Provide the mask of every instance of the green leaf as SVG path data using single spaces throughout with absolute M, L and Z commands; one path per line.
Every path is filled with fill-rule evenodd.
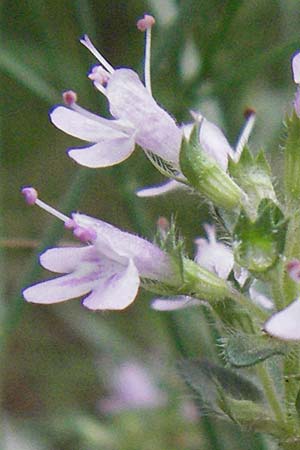
M 265 407 L 263 407 L 249 400 L 238 400 L 228 396 L 224 396 L 220 402 L 220 406 L 227 415 L 234 421 L 243 427 L 257 432 L 261 432 L 269 434 L 279 438 L 288 434 L 288 430 L 284 423 L 280 423 L 271 417 Z
M 226 362 L 227 363 L 234 367 L 245 367 L 252 366 L 265 360 L 275 355 L 281 354 L 285 354 L 287 350 L 285 343 L 273 339 L 266 335 L 251 335 L 238 332 L 221 340 L 222 354 Z
M 257 217 L 254 222 L 248 217 L 244 211 L 241 212 L 233 233 L 234 240 L 233 247 L 236 260 L 241 266 L 255 273 L 261 273 L 269 270 L 275 265 L 284 249 L 287 226 L 287 221 L 278 206 L 271 200 L 265 199 L 260 202 L 257 213 Z
M 205 409 L 222 415 L 222 411 L 219 406 L 220 398 L 225 394 L 237 399 L 241 399 L 252 400 L 257 402 L 261 401 L 263 395 L 259 388 L 247 378 L 231 369 L 220 366 L 205 359 L 183 360 L 178 364 L 180 373 L 183 377 L 185 381 L 200 398 L 200 404 Z
M 252 213 L 255 217 L 258 206 L 261 200 L 265 198 L 268 198 L 276 202 L 276 196 L 271 179 L 271 170 L 263 151 L 262 151 L 254 158 L 250 151 L 247 147 L 244 147 L 243 151 L 239 160 L 236 164 L 233 160 L 229 160 L 228 168 L 230 174 L 236 182 L 246 193 L 249 199 L 249 203 Z

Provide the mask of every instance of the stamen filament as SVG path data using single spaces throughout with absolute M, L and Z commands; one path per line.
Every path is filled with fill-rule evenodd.
M 70 218 L 52 207 L 41 200 L 40 199 L 36 199 L 35 204 L 44 210 L 57 218 L 65 223 L 69 221 L 70 219 Z
M 38 198 L 38 194 L 37 190 L 30 186 L 27 186 L 22 188 L 21 192 L 25 199 L 26 203 L 30 205 L 34 205 L 34 204 L 61 220 L 65 223 L 70 221 L 70 218 L 55 209 Z
M 150 95 L 152 95 L 151 82 L 151 68 L 150 70 L 151 64 L 151 27 L 148 27 L 146 31 L 146 35 L 145 40 L 146 38 L 145 47 L 145 59 L 144 72 L 144 76 L 145 86 L 148 91 Z
M 108 72 L 112 74 L 114 71 L 114 69 L 109 63 L 99 52 L 92 43 L 88 36 L 88 35 L 85 34 L 81 40 L 80 38 L 80 41 L 96 58 L 103 66 Z
M 151 55 L 151 31 L 152 27 L 155 23 L 155 20 L 153 16 L 145 14 L 144 17 L 137 21 L 137 27 L 141 32 L 146 32 L 145 41 L 145 50 L 144 55 L 145 59 L 144 68 L 144 77 L 145 87 L 152 96 L 151 83 L 151 75 L 150 71 Z
M 234 158 L 233 158 L 235 162 L 238 162 L 244 147 L 247 143 L 255 123 L 256 117 L 255 111 L 253 110 L 249 110 L 245 112 L 246 118 L 246 120 L 237 142 L 234 154 Z

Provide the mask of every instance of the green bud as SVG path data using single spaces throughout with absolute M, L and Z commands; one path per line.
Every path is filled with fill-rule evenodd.
M 184 258 L 182 262 L 184 284 L 180 293 L 187 295 L 192 295 L 198 298 L 207 300 L 209 302 L 213 303 L 224 299 L 231 296 L 231 286 L 223 279 L 214 274 L 193 261 L 186 258 Z
M 269 199 L 263 199 L 259 205 L 257 213 L 257 217 L 254 222 L 248 217 L 244 211 L 241 212 L 233 233 L 234 241 L 233 246 L 236 262 L 250 271 L 258 274 L 266 271 L 272 268 L 278 260 L 284 249 L 287 226 L 287 221 L 278 206 Z
M 194 188 L 210 200 L 217 206 L 227 209 L 231 209 L 240 206 L 245 195 L 239 187 L 230 177 L 217 163 L 213 158 L 205 153 L 202 149 L 199 142 L 199 131 L 202 123 L 195 125 L 192 132 L 189 140 L 183 138 L 180 155 L 180 166 L 183 173 Z

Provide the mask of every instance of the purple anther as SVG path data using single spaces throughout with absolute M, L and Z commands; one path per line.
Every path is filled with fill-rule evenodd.
M 137 28 L 141 31 L 143 32 L 150 28 L 155 24 L 155 20 L 153 16 L 145 14 L 143 18 L 137 21 Z
M 88 78 L 94 82 L 96 82 L 103 86 L 106 86 L 109 80 L 110 76 L 109 72 L 108 72 L 102 67 L 98 65 L 94 66 L 88 76 Z
M 82 242 L 90 242 L 94 241 L 97 237 L 97 235 L 96 231 L 91 228 L 86 228 L 78 226 L 75 228 L 74 229 L 73 233 L 76 238 L 77 238 Z
M 68 106 L 72 106 L 73 104 L 77 102 L 77 94 L 76 92 L 72 90 L 64 91 L 62 95 L 64 103 Z
M 170 227 L 170 223 L 169 223 L 168 219 L 162 216 L 160 216 L 157 221 L 157 227 L 162 231 L 168 232 L 166 231 L 168 231 Z
M 244 114 L 243 112 L 245 119 L 247 119 L 253 115 L 256 115 L 256 113 L 255 109 L 251 108 L 252 107 L 248 107 L 244 110 Z
M 71 230 L 75 229 L 77 226 L 76 222 L 72 219 L 70 217 L 70 219 L 66 221 L 64 225 L 66 229 Z
M 34 188 L 30 187 L 25 187 L 23 188 L 22 188 L 21 192 L 24 197 L 27 204 L 30 205 L 34 205 L 38 197 L 38 193 Z

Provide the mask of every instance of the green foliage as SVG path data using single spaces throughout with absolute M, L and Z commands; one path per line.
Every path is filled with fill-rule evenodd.
M 248 207 L 254 217 L 256 216 L 257 211 L 260 201 L 267 198 L 276 203 L 276 197 L 271 179 L 271 170 L 266 158 L 265 153 L 261 150 L 255 158 L 246 146 L 242 152 L 240 159 L 237 163 L 229 159 L 229 172 L 232 177 L 248 196 Z
M 287 227 L 287 220 L 281 210 L 272 200 L 265 199 L 260 202 L 257 213 L 257 218 L 253 222 L 244 211 L 241 212 L 234 230 L 234 241 L 233 246 L 236 259 L 239 264 L 252 272 L 257 274 L 265 272 L 271 269 L 277 262 L 284 250 Z
M 204 413 L 209 414 L 224 415 L 223 413 L 227 414 L 228 418 L 230 417 L 221 405 L 222 396 L 225 394 L 239 400 L 245 400 L 257 402 L 261 402 L 263 397 L 259 388 L 247 378 L 231 369 L 225 368 L 205 359 L 199 360 L 183 360 L 178 364 L 180 373 L 186 382 L 199 397 L 198 406 Z
M 275 420 L 265 408 L 248 400 L 239 400 L 225 395 L 222 400 L 222 407 L 230 417 L 240 425 L 248 429 L 265 433 L 270 434 L 278 438 L 287 432 L 287 427 L 283 424 Z
M 249 367 L 257 364 L 275 355 L 284 355 L 287 351 L 287 345 L 280 341 L 275 340 L 266 335 L 252 335 L 239 332 L 223 338 L 221 340 L 222 355 L 226 363 L 233 367 Z

